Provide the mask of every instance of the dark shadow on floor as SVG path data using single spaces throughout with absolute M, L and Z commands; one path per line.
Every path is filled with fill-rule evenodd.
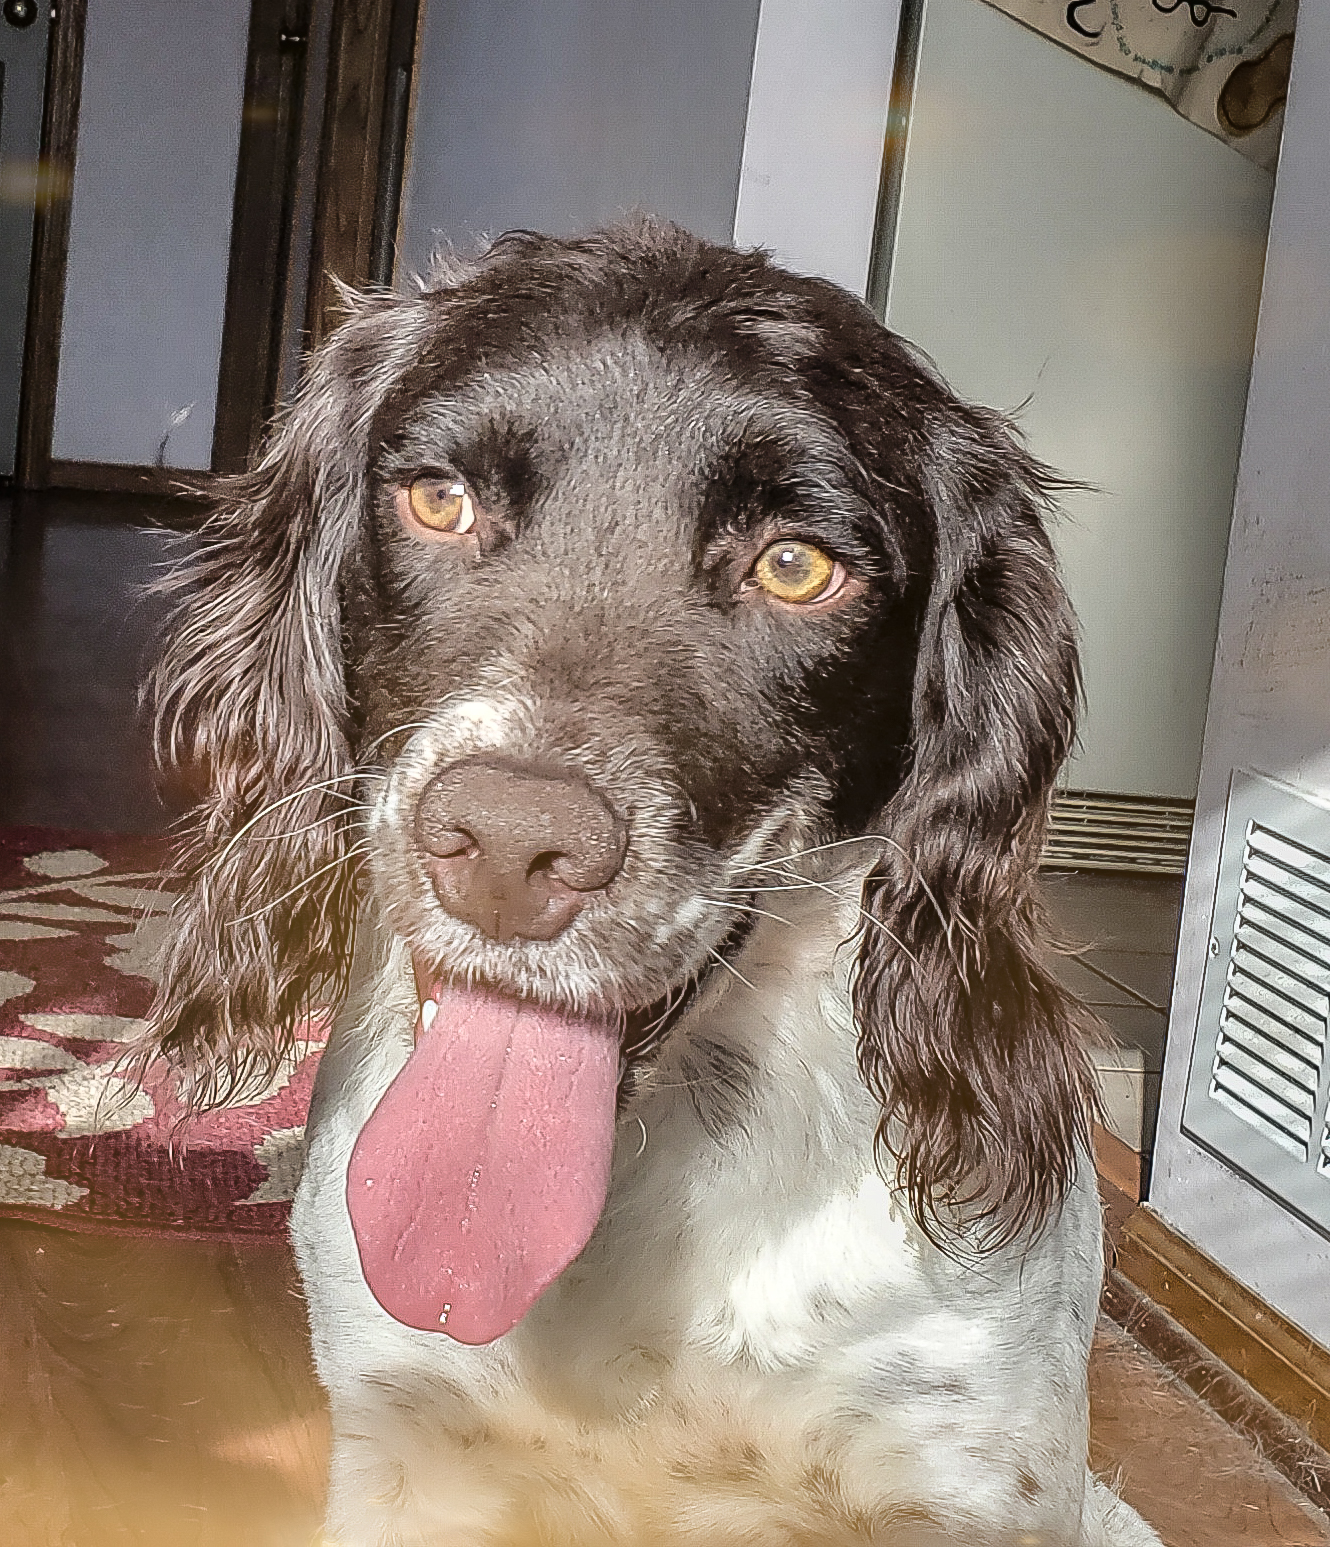
M 167 604 L 149 589 L 184 538 L 170 530 L 197 518 L 197 506 L 181 500 L 55 492 L 0 495 L 0 823 L 60 826 L 92 831 L 144 833 L 161 831 L 173 817 L 154 790 L 147 731 L 137 710 L 138 685 Z

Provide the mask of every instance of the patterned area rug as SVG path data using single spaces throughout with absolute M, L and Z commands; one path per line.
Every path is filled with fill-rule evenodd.
M 325 1033 L 317 1024 L 307 1028 L 288 1064 L 268 1086 L 246 1101 L 183 1123 L 173 1073 L 162 1062 L 152 1065 L 141 1089 L 127 1082 L 116 1070 L 152 999 L 150 965 L 169 901 L 158 878 L 167 851 L 164 840 L 25 829 L 0 829 L 0 1214 L 84 1229 L 236 1238 L 282 1234 L 303 1156 L 303 1122 Z

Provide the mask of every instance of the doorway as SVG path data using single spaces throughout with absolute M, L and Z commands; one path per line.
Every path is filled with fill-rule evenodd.
M 16 306 L 22 392 L 14 391 L 12 474 L 18 487 L 154 492 L 186 487 L 245 466 L 275 408 L 293 390 L 303 352 L 335 319 L 334 277 L 354 285 L 389 276 L 395 243 L 402 142 L 414 57 L 416 0 L 71 0 L 56 11 L 44 66 L 45 110 L 36 87 L 46 197 L 27 202 L 33 283 L 26 307 Z

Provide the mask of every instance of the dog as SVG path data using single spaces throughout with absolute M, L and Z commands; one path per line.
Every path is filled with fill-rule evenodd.
M 998 414 L 959 402 L 924 359 L 839 288 L 644 218 L 571 240 L 511 232 L 471 260 L 446 259 L 415 294 L 356 294 L 254 468 L 222 485 L 154 684 L 160 757 L 203 782 L 149 1033 L 199 1107 L 273 1074 L 316 1009 L 335 1012 L 312 1103 L 292 1229 L 333 1430 L 326 1539 L 337 1547 L 624 1547 L 895 1543 L 1143 1547 L 1158 1537 L 1087 1468 L 1087 1362 L 1101 1287 L 1103 1234 L 1087 1131 L 1093 1098 L 1077 1007 L 1042 963 L 1033 879 L 1053 779 L 1072 742 L 1079 686 L 1074 621 L 1044 526 L 1059 485 Z

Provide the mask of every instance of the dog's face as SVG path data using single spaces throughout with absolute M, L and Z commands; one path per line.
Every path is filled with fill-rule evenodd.
M 884 835 L 887 854 L 869 881 L 857 990 L 861 1064 L 920 1217 L 970 1194 L 1013 1231 L 1039 1219 L 1068 1181 L 1085 1088 L 1064 1001 L 1031 955 L 1029 885 L 1050 783 L 1072 737 L 1076 674 L 1072 624 L 1040 520 L 1048 480 L 995 417 L 963 404 L 843 291 L 666 229 L 649 227 L 563 242 L 519 235 L 413 299 L 368 298 L 313 364 L 306 388 L 258 469 L 236 484 L 213 532 L 157 686 L 167 756 L 204 763 L 211 783 L 156 1015 L 156 1036 L 209 1080 L 273 1057 L 309 1005 L 335 995 L 346 970 L 358 882 L 348 857 L 369 849 L 366 886 L 413 955 L 422 989 L 442 978 L 639 1023 L 688 989 L 735 945 L 763 863 L 870 832 Z
M 902 777 L 932 541 L 919 496 L 902 488 L 889 515 L 850 444 L 796 372 L 812 340 L 794 339 L 794 367 L 733 325 L 643 290 L 609 307 L 601 294 L 505 301 L 501 273 L 449 298 L 469 314 L 442 334 L 422 375 L 379 412 L 369 484 L 370 519 L 344 573 L 347 666 L 360 760 L 389 773 L 374 801 L 370 871 L 395 928 L 412 943 L 423 974 L 465 975 L 512 993 L 634 1015 L 700 977 L 734 932 L 763 860 L 865 831 Z

